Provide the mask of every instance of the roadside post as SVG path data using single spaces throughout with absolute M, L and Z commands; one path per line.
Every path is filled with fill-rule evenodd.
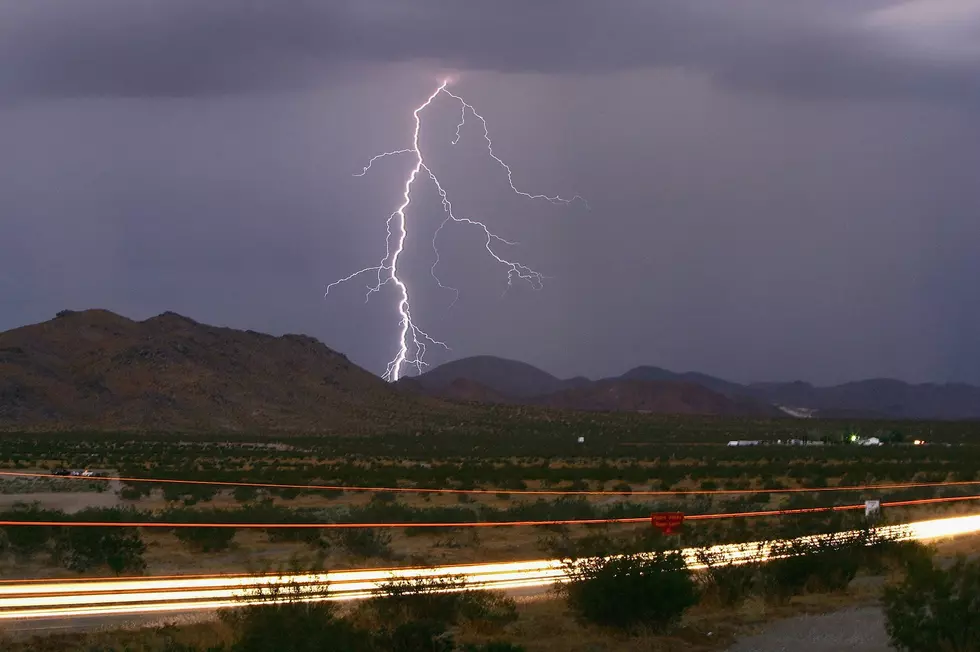
M 865 516 L 867 521 L 871 522 L 875 522 L 879 520 L 881 515 L 881 509 L 880 500 L 865 500 Z

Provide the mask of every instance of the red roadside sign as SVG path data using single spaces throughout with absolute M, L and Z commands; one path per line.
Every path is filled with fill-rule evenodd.
M 684 514 L 681 512 L 659 512 L 651 514 L 651 524 L 655 527 L 661 530 L 663 534 L 667 535 L 672 534 L 675 530 L 680 528 L 684 519 Z

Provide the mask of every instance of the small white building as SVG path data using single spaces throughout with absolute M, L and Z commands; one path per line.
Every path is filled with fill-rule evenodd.
M 730 447 L 747 446 L 758 446 L 761 442 L 758 440 L 734 440 L 730 441 L 726 444 Z

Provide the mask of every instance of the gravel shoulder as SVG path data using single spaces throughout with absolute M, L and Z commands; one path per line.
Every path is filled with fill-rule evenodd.
M 727 652 L 895 652 L 888 642 L 883 611 L 875 605 L 843 609 L 826 614 L 797 616 L 774 622 L 765 626 L 761 632 L 741 639 L 728 648 Z

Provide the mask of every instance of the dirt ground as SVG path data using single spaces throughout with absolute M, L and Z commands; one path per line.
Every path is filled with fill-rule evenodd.
M 878 604 L 860 604 L 864 599 L 876 595 L 884 578 L 864 578 L 864 582 L 856 580 L 850 595 L 858 599 L 859 604 L 836 609 L 827 613 L 804 614 L 773 620 L 755 627 L 753 633 L 741 636 L 725 652 L 893 652 L 885 627 L 884 613 Z M 980 533 L 936 541 L 935 546 L 940 559 L 949 560 L 958 555 L 977 556 L 980 552 Z
M 0 493 L 0 510 L 8 509 L 19 503 L 29 504 L 38 503 L 42 508 L 60 510 L 68 513 L 72 513 L 88 508 L 109 508 L 123 505 L 118 493 L 121 488 L 121 482 L 114 480 L 106 480 L 98 482 L 108 482 L 108 488 L 104 491 L 79 490 L 73 491 L 31 491 L 15 493 Z M 45 487 L 50 487 L 50 481 L 44 477 L 39 484 Z M 0 482 L 12 482 L 7 478 L 2 478 Z M 81 482 L 77 480 L 66 480 L 65 482 Z M 35 470 L 31 472 L 45 472 L 42 470 Z
M 814 615 L 806 614 L 777 621 L 769 625 L 760 633 L 744 637 L 728 648 L 727 652 L 888 652 L 892 651 L 885 628 L 885 619 L 881 608 L 877 606 L 847 608 L 825 614 Z

